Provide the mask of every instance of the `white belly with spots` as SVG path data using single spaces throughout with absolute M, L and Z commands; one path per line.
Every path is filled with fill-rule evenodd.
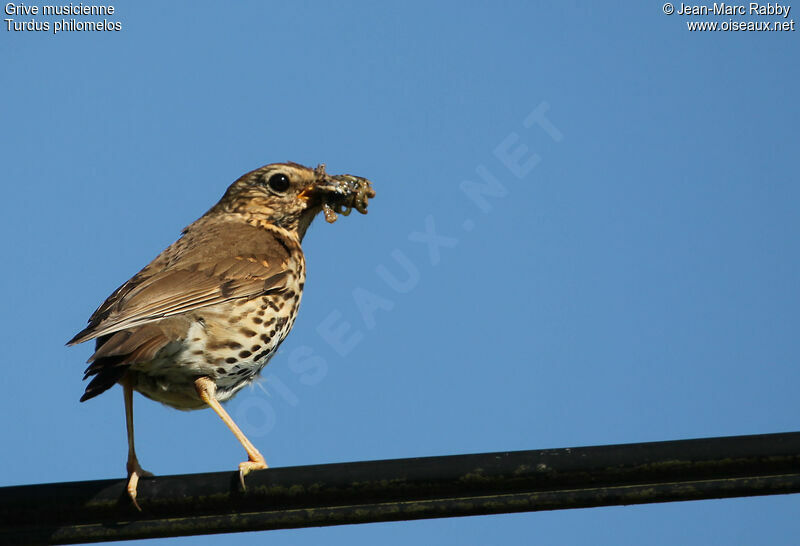
M 217 385 L 216 398 L 222 403 L 257 378 L 293 325 L 300 299 L 298 294 L 286 299 L 282 296 L 270 296 L 246 302 L 231 302 L 228 308 L 214 313 L 199 311 L 185 339 L 171 343 L 162 349 L 153 361 L 132 366 L 129 373 L 134 382 L 134 388 L 147 397 L 178 409 L 191 410 L 205 407 L 194 386 L 195 379 L 208 376 Z M 285 305 L 289 305 L 289 316 L 282 312 Z

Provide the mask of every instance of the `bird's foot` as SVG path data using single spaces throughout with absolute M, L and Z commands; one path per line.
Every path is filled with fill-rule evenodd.
M 248 460 L 239 464 L 239 473 L 242 490 L 246 490 L 244 477 L 253 470 L 267 469 L 268 466 L 264 458 L 259 453 L 259 457 L 252 457 Z
M 137 490 L 138 482 L 140 477 L 153 477 L 152 473 L 141 468 L 138 461 L 128 462 L 127 468 L 128 472 L 128 477 L 127 492 L 133 504 L 140 513 L 142 510 L 137 501 Z

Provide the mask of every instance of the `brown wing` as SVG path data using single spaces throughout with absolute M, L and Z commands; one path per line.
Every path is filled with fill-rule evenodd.
M 289 243 L 277 233 L 233 221 L 217 221 L 216 223 L 194 224 L 187 229 L 181 238 L 161 253 L 155 260 L 113 293 L 91 316 L 88 327 L 76 335 L 67 345 L 72 345 L 134 327 L 140 326 L 211 305 L 242 298 L 250 298 L 283 290 L 290 260 Z
M 191 321 L 185 317 L 171 317 L 152 323 L 120 331 L 96 339 L 96 351 L 89 359 L 90 366 L 85 370 L 84 380 L 93 377 L 80 400 L 83 402 L 100 394 L 118 382 L 130 366 L 138 362 L 146 362 L 155 358 L 157 354 L 168 346 L 170 342 L 184 337 L 189 329 Z

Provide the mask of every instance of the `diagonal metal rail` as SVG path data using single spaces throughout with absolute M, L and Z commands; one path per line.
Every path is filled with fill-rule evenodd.
M 254 472 L 247 477 L 247 491 L 241 491 L 236 472 L 167 476 L 144 479 L 139 483 L 139 501 L 144 511 L 138 513 L 124 494 L 125 480 L 109 480 L 0 487 L 0 544 L 63 544 L 401 520 L 762 495 L 800 493 L 800 432 L 601 446 L 431 457 L 280 468 Z

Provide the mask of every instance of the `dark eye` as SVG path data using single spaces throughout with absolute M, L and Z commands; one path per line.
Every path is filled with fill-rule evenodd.
M 284 192 L 288 189 L 290 185 L 290 180 L 285 174 L 279 173 L 273 175 L 269 178 L 268 183 L 269 187 L 273 190 L 280 193 Z

